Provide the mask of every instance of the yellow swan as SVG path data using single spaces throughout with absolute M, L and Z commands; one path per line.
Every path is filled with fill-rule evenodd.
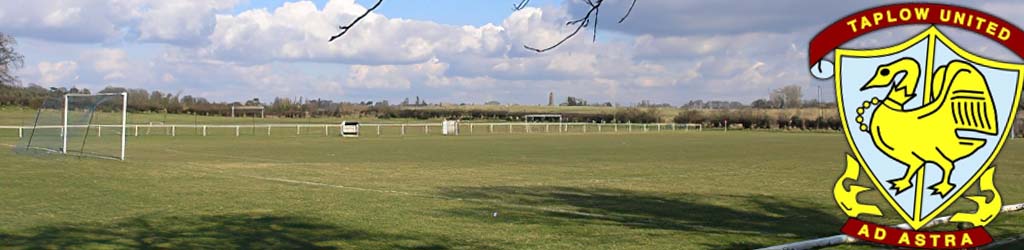
M 876 147 L 887 156 L 906 165 L 907 169 L 902 178 L 889 180 L 892 189 L 898 194 L 912 187 L 911 179 L 925 163 L 933 163 L 943 170 L 942 180 L 929 188 L 944 198 L 956 185 L 950 183 L 950 174 L 955 168 L 955 162 L 972 154 L 985 145 L 986 140 L 957 135 L 957 131 L 972 131 L 992 135 L 997 134 L 996 111 L 985 78 L 974 66 L 963 61 L 955 60 L 935 70 L 932 79 L 925 79 L 925 84 L 930 84 L 924 105 L 910 109 L 904 107 L 915 95 L 921 68 L 917 61 L 911 58 L 901 58 L 891 63 L 879 66 L 873 77 L 861 90 L 894 85 L 885 100 L 880 101 L 876 98 L 872 102 L 878 106 L 868 124 L 861 123 L 861 130 L 870 134 Z M 866 101 L 864 107 L 857 112 L 863 115 L 864 109 L 872 106 Z M 863 118 L 858 117 L 858 122 L 863 122 Z

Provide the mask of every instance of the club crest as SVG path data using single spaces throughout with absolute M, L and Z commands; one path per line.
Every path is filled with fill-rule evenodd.
M 1010 132 L 1024 81 L 1024 65 L 997 61 L 980 56 L 950 39 L 938 27 L 951 27 L 972 31 L 1002 44 L 1019 56 L 1024 49 L 1019 48 L 1024 33 L 1008 22 L 978 11 L 957 6 L 912 3 L 883 6 L 863 11 L 838 21 L 821 32 L 812 40 L 809 52 L 812 76 L 822 79 L 834 78 L 838 107 L 852 155 L 847 156 L 845 169 L 833 189 L 836 203 L 850 219 L 841 232 L 861 240 L 903 247 L 926 248 L 967 248 L 985 245 L 993 240 L 982 228 L 994 220 L 1003 204 L 993 180 L 996 169 L 992 163 Z M 906 41 L 892 41 L 896 45 L 873 49 L 841 49 L 844 42 L 871 31 L 904 24 L 928 24 L 927 28 Z M 925 232 L 920 230 L 938 221 L 970 224 L 975 228 L 951 232 Z M 901 227 L 880 226 L 858 219 L 866 216 L 898 216 L 907 223 Z M 858 195 L 876 190 L 891 208 L 885 215 L 878 204 L 868 204 L 858 199 Z M 977 208 L 975 212 L 943 213 L 956 202 L 970 202 Z M 983 195 L 965 195 L 966 191 L 976 185 Z

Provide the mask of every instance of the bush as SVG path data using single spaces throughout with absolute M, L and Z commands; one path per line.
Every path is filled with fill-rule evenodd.
M 660 119 L 657 110 L 652 108 L 643 109 L 639 108 L 628 108 L 624 109 L 620 109 L 616 112 L 614 116 L 614 120 L 623 123 L 657 123 Z
M 704 123 L 705 119 L 699 110 L 694 110 L 690 110 L 682 111 L 673 118 L 673 122 L 678 123 Z

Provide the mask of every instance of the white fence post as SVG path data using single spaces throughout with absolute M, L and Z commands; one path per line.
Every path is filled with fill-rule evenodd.
M 587 129 L 587 124 L 583 124 L 582 126 L 583 128 L 582 130 L 584 134 L 586 133 Z
M 172 137 L 176 136 L 176 126 L 171 126 L 171 133 Z
M 97 126 L 97 137 L 102 137 L 102 126 Z
M 205 124 L 202 129 L 202 136 L 205 136 L 203 137 L 207 136 L 207 127 Z
M 406 133 L 406 124 L 402 124 L 401 127 L 401 134 L 403 137 Z
M 509 134 L 512 134 L 512 128 L 513 130 L 512 123 L 510 123 L 508 124 L 509 130 Z
M 296 135 L 300 135 L 300 130 L 301 132 L 300 126 L 301 125 L 296 125 Z
M 474 126 L 474 124 L 472 123 L 470 123 L 470 134 L 473 134 Z
M 489 133 L 493 133 L 493 131 L 494 125 L 492 124 L 490 124 L 489 129 Z
M 18 131 L 19 129 L 19 138 L 22 138 L 23 136 L 23 128 L 19 128 Z
M 139 134 L 138 129 L 138 125 L 135 125 L 134 128 L 134 132 L 136 137 L 138 137 Z
M 429 126 L 426 124 L 424 124 L 424 127 L 425 135 L 429 135 Z
M 270 136 L 271 136 L 271 130 L 272 126 L 271 125 L 267 125 L 267 135 Z
M 326 125 L 324 126 L 325 136 L 329 136 L 329 130 L 328 125 Z
M 236 126 L 236 137 L 240 136 L 240 126 Z
M 379 123 L 376 127 L 377 131 L 376 131 L 377 133 L 378 138 L 381 134 L 381 126 Z

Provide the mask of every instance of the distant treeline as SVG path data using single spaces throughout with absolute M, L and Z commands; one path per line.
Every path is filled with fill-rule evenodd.
M 536 112 L 483 109 L 451 109 L 442 107 L 422 108 L 427 103 L 418 99 L 414 106 L 405 102 L 394 106 L 385 101 L 367 101 L 355 103 L 337 102 L 322 99 L 296 100 L 289 98 L 275 98 L 271 103 L 264 103 L 257 99 L 248 100 L 244 102 L 213 102 L 201 97 L 152 91 L 114 87 L 107 87 L 95 93 L 115 93 L 128 92 L 128 112 L 145 112 L 179 114 L 192 114 L 216 116 L 227 116 L 231 114 L 231 106 L 264 106 L 266 116 L 291 117 L 323 117 L 366 116 L 387 119 L 393 118 L 410 119 L 449 119 L 522 121 L 525 116 Z M 781 118 L 754 115 L 753 108 L 729 109 L 695 109 L 681 113 L 673 119 L 669 119 L 660 114 L 658 107 L 663 108 L 672 107 L 666 104 L 654 106 L 645 100 L 640 107 L 614 108 L 606 112 L 560 112 L 564 122 L 627 123 L 653 123 L 664 122 L 701 123 L 711 126 L 722 126 L 727 119 L 734 124 L 741 124 L 748 128 L 759 128 L 776 127 L 782 124 L 789 126 L 805 127 L 809 120 L 812 128 L 837 127 L 838 122 L 831 118 L 808 118 L 801 116 L 796 116 Z M 69 93 L 78 93 L 89 94 L 94 92 L 88 89 L 45 88 L 37 85 L 20 86 L 2 84 L 0 88 L 0 105 L 24 106 L 38 109 L 46 99 L 59 100 L 60 96 Z M 249 111 L 236 111 L 238 115 L 254 115 Z M 694 101 L 688 105 L 693 107 Z
M 65 94 L 119 93 L 128 92 L 128 112 L 156 112 L 174 114 L 195 114 L 217 116 L 230 116 L 232 106 L 264 106 L 267 115 L 294 117 L 313 116 L 343 116 L 343 104 L 324 100 L 301 100 L 296 101 L 286 98 L 278 98 L 271 104 L 262 104 L 258 98 L 242 102 L 213 102 L 201 97 L 186 95 L 166 93 L 159 91 L 148 91 L 144 89 L 129 89 L 117 87 L 108 87 L 96 92 L 87 89 L 69 88 L 46 88 L 33 84 L 23 86 L 0 84 L 0 105 L 17 106 L 36 108 L 42 106 L 45 101 L 50 100 L 56 101 Z M 237 114 L 244 115 L 244 112 L 254 112 L 252 111 L 237 111 Z M 360 106 L 355 103 L 349 106 Z
M 435 119 L 448 118 L 466 120 L 491 120 L 524 121 L 525 115 L 537 114 L 537 112 L 475 109 L 446 109 L 442 108 L 422 109 L 414 109 L 392 106 L 375 105 L 368 108 L 363 114 L 385 119 L 392 118 L 425 119 Z M 658 110 L 651 108 L 619 108 L 610 113 L 561 113 L 563 122 L 580 122 L 611 123 L 615 122 L 624 123 L 656 123 L 661 121 Z
M 227 116 L 231 114 L 231 106 L 263 106 L 267 116 L 302 118 L 307 117 L 375 117 L 383 119 L 449 119 L 523 121 L 525 116 L 544 112 L 489 108 L 497 105 L 478 108 L 467 107 L 451 108 L 447 106 L 430 105 L 418 98 L 415 103 L 405 102 L 394 106 L 385 101 L 368 101 L 352 103 L 318 99 L 306 99 L 276 98 L 268 104 L 255 99 L 242 102 L 212 102 L 200 97 L 139 89 L 129 89 L 114 87 L 108 87 L 96 93 L 112 93 L 129 92 L 128 112 L 143 112 Z M 723 127 L 753 129 L 805 129 L 840 130 L 842 125 L 833 103 L 800 102 L 804 108 L 792 107 L 798 98 L 785 95 L 785 91 L 776 91 L 774 101 L 756 100 L 750 106 L 735 102 L 693 101 L 676 109 L 666 104 L 655 104 L 645 101 L 633 107 L 591 111 L 559 112 L 565 122 L 624 123 L 657 123 L 661 122 L 698 123 L 708 127 Z M 87 89 L 44 88 L 37 85 L 23 86 L 0 84 L 0 105 L 38 108 L 47 99 L 58 100 L 64 93 L 92 93 Z M 237 111 L 238 115 L 253 116 L 252 111 Z M 674 116 L 664 110 L 681 110 Z
M 674 117 L 673 122 L 678 123 L 692 123 L 703 124 L 709 127 L 723 127 L 751 129 L 804 129 L 827 130 L 838 130 L 842 129 L 842 123 L 835 111 L 826 112 L 822 109 L 778 109 L 774 110 L 753 108 L 743 108 L 739 109 L 719 110 L 684 110 Z

